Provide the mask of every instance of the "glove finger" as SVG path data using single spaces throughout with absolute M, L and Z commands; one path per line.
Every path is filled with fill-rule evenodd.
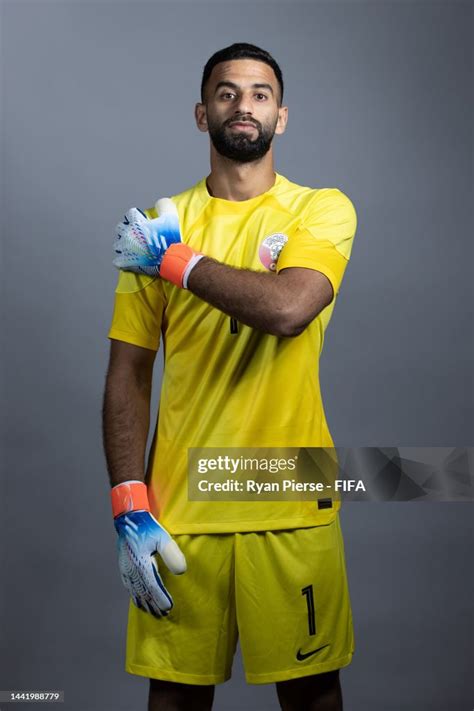
M 141 606 L 143 610 L 151 614 L 153 614 L 152 610 L 151 610 L 149 605 L 148 604 L 146 600 L 143 601 L 143 606 Z
M 157 213 L 160 217 L 166 213 L 175 215 L 177 218 L 178 212 L 175 203 L 169 198 L 161 198 L 156 201 L 155 206 Z
M 130 596 L 134 605 L 139 609 L 145 611 L 147 611 L 143 605 L 141 603 L 139 598 L 132 594 Z
M 144 610 L 148 612 L 155 617 L 158 618 L 164 617 L 168 615 L 171 609 L 168 602 L 166 603 L 168 607 L 165 609 L 161 607 L 162 602 L 159 604 L 150 591 L 143 587 L 141 595 L 137 599 L 137 606 Z
M 155 606 L 161 613 L 168 612 L 173 606 L 173 601 L 170 594 L 164 585 L 155 560 L 150 555 L 141 568 L 141 575 L 144 594 L 142 594 L 141 599 L 146 598 L 147 602 Z
M 113 244 L 113 251 L 115 255 L 113 262 L 114 266 L 117 266 L 117 269 L 121 267 L 124 260 L 123 251 L 124 244 L 122 241 L 120 236 L 116 236 L 115 240 Z
M 150 614 L 159 619 L 168 616 L 170 610 L 161 610 L 157 605 L 151 598 L 146 600 L 146 604 L 147 610 Z
M 124 217 L 123 223 L 126 225 L 132 222 L 142 222 L 148 219 L 143 211 L 136 207 L 132 207 L 132 208 L 128 210 Z
M 124 222 L 121 222 L 116 225 L 115 230 L 116 238 L 114 240 L 119 241 L 125 237 L 129 230 L 129 224 L 125 224 Z
M 158 568 L 154 559 L 151 559 L 151 564 L 154 571 L 155 579 L 158 578 L 160 581 L 163 588 L 166 592 L 167 597 L 165 607 L 160 603 L 158 604 L 152 596 L 148 602 L 148 603 L 152 609 L 152 614 L 155 614 L 156 617 L 167 617 L 170 613 L 173 608 L 173 599 L 163 584 Z
M 167 541 L 161 544 L 159 551 L 160 555 L 167 567 L 173 574 L 178 575 L 182 574 L 186 572 L 187 566 L 186 560 L 184 555 L 175 541 L 170 537 Z

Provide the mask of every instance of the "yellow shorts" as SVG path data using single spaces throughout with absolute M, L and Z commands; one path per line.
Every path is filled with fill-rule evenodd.
M 187 558 L 188 570 L 183 576 L 172 576 L 158 559 L 163 582 L 174 598 L 174 607 L 168 617 L 157 619 L 130 603 L 126 655 L 126 671 L 133 674 L 188 684 L 208 685 L 221 683 L 229 679 L 238 637 L 240 641 L 247 682 L 254 684 L 282 681 L 338 669 L 350 664 L 354 648 L 352 616 L 346 575 L 343 543 L 338 516 L 332 523 L 316 527 L 290 530 L 228 534 L 176 535 L 175 539 Z

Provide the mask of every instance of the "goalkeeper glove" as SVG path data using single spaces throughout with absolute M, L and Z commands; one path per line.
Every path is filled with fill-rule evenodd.
M 160 576 L 154 554 L 158 553 L 172 574 L 183 574 L 186 570 L 186 559 L 176 543 L 150 512 L 146 485 L 142 482 L 133 480 L 121 483 L 111 489 L 111 496 L 115 527 L 118 534 L 117 542 L 120 574 L 124 585 L 136 606 L 159 618 L 167 615 L 173 606 L 173 599 L 165 587 Z
M 114 246 L 116 256 L 112 263 L 119 269 L 152 275 L 158 275 L 180 287 L 187 288 L 188 277 L 192 269 L 204 255 L 197 253 L 181 241 L 178 213 L 176 207 L 170 198 L 162 198 L 156 202 L 156 208 L 159 215 L 156 219 L 149 220 L 138 208 L 132 208 L 126 213 L 124 222 L 117 224 Z

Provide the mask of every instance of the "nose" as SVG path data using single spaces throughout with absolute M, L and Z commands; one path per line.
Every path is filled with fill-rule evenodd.
M 241 116 L 247 115 L 252 116 L 252 105 L 250 95 L 244 92 L 240 94 L 240 95 L 236 103 L 235 108 L 235 113 Z

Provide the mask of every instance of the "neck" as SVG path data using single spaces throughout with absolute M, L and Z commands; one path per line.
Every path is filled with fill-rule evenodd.
M 260 160 L 251 163 L 241 164 L 224 157 L 217 153 L 211 145 L 211 172 L 207 178 L 207 185 L 209 193 L 214 197 L 234 201 L 241 201 L 250 199 L 266 192 L 274 185 L 276 177 L 273 165 L 273 157 L 271 148 Z

